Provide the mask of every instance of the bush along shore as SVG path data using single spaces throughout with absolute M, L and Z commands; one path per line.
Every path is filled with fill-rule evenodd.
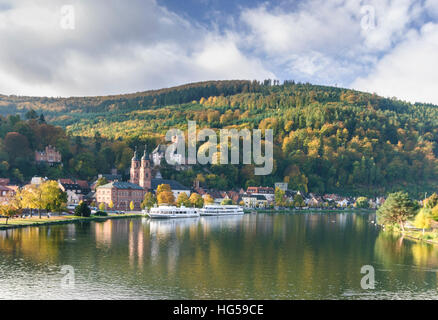
M 406 238 L 428 242 L 429 243 L 438 244 L 438 195 L 434 193 L 432 196 L 420 202 L 415 201 L 410 199 L 407 193 L 403 192 L 390 193 L 383 205 L 378 209 L 376 214 L 378 224 L 381 225 L 386 232 L 390 232 L 399 233 Z
M 88 217 L 76 216 L 72 215 L 64 216 L 60 216 L 42 217 L 41 219 L 37 216 L 30 218 L 22 219 L 24 218 L 19 218 L 9 219 L 8 224 L 2 223 L 3 218 L 0 219 L 0 230 L 4 230 L 18 228 L 37 226 L 51 225 L 62 224 L 75 223 L 89 221 L 104 221 L 110 219 L 136 218 L 140 217 L 144 217 L 144 215 L 140 213 L 127 213 L 123 214 L 111 215 L 104 216 L 92 215 Z

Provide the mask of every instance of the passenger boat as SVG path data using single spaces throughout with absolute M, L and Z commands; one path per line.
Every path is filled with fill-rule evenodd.
M 239 215 L 243 215 L 244 213 L 243 208 L 237 205 L 207 205 L 201 209 L 200 214 L 202 216 L 222 216 Z
M 195 218 L 200 216 L 200 209 L 194 208 L 181 207 L 161 205 L 160 206 L 151 208 L 148 212 L 142 211 L 151 218 L 158 219 L 184 218 Z

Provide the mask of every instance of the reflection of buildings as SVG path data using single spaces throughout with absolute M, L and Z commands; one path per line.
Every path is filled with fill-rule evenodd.
M 112 220 L 108 220 L 102 223 L 95 223 L 95 235 L 96 241 L 97 243 L 108 247 L 111 245 L 112 235 L 112 229 L 113 225 L 112 224 Z

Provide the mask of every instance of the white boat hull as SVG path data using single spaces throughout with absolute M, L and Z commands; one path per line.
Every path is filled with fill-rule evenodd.
M 201 212 L 200 215 L 203 216 L 225 216 L 238 215 L 242 215 L 245 213 L 243 212 L 233 212 L 219 213 L 221 212 L 215 213 L 207 213 Z
M 147 216 L 154 219 L 165 219 L 184 218 L 195 218 L 201 216 L 198 214 L 191 213 L 189 214 L 173 214 L 155 213 L 147 213 Z
M 243 215 L 244 213 L 243 209 L 241 207 L 234 205 L 207 205 L 205 206 L 200 211 L 200 215 L 203 216 L 226 216 L 239 215 Z

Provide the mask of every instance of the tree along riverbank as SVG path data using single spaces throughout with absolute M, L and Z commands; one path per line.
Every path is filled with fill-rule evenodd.
M 103 216 L 92 216 L 88 217 L 70 216 L 51 216 L 50 218 L 44 217 L 40 219 L 38 216 L 32 218 L 28 218 L 24 219 L 20 218 L 9 219 L 8 224 L 0 223 L 0 230 L 4 230 L 11 229 L 28 227 L 49 225 L 64 224 L 74 223 L 88 221 L 104 221 L 110 219 L 116 219 L 131 218 L 144 217 L 144 215 L 140 213 L 128 213 L 124 214 Z

